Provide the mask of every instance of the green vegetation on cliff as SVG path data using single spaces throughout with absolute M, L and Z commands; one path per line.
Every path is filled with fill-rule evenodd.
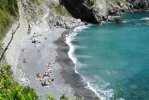
M 2 36 L 3 38 L 5 32 L 8 27 L 12 22 L 13 22 L 14 18 L 15 20 L 18 14 L 17 0 L 1 0 L 0 3 L 0 39 L 2 39 Z
M 0 69 L 0 91 L 1 89 L 0 94 L 0 100 L 38 100 L 38 97 L 35 91 L 28 86 L 26 87 L 24 87 L 20 85 L 16 82 L 14 81 L 10 67 L 11 66 L 4 66 L 4 67 Z
M 11 69 L 11 67 L 7 65 L 3 66 L 0 70 L 0 100 L 37 100 L 39 99 L 37 94 L 36 94 L 35 90 L 29 87 L 30 86 L 23 87 L 25 86 L 22 86 L 15 81 L 14 81 Z M 65 95 L 62 95 L 60 98 L 60 100 L 84 100 L 83 98 L 79 99 L 76 98 L 72 99 L 67 98 Z M 48 94 L 47 96 L 47 100 L 56 100 L 55 97 L 51 96 L 53 95 Z
M 57 14 L 61 16 L 70 16 L 70 14 L 69 13 L 63 5 L 57 4 L 59 5 L 54 5 L 54 8 Z
M 38 100 L 38 97 L 36 93 L 33 89 L 28 86 L 25 87 L 18 84 L 13 78 L 13 77 L 10 66 L 6 65 L 7 66 L 0 66 L 0 100 Z M 2 39 L 4 35 L 4 34 L 8 28 L 12 23 L 18 16 L 18 11 L 17 0 L 1 0 L 0 3 L 0 40 L 2 40 Z M 1 45 L 0 47 L 1 49 Z

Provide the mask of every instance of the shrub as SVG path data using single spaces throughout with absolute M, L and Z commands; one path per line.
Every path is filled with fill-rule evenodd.
M 37 100 L 38 98 L 38 97 L 35 91 L 31 88 L 29 86 L 25 87 L 20 85 L 15 81 L 13 79 L 12 73 L 10 67 L 11 66 L 5 66 L 1 68 L 0 71 L 0 91 L 1 89 L 0 94 L 0 100 Z

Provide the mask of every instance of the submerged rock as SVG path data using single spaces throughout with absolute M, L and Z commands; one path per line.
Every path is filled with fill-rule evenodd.
M 109 22 L 113 22 L 119 24 L 124 22 L 125 20 L 121 18 L 117 17 L 115 17 L 109 16 L 108 19 Z
M 114 22 L 120 24 L 121 22 L 122 24 L 124 20 L 121 18 L 114 18 Z

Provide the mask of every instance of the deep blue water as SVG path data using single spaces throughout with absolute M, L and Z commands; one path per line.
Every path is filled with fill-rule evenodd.
M 97 90 L 98 93 L 107 97 L 107 99 L 111 98 L 112 93 L 113 94 L 117 94 L 118 98 L 123 98 L 126 100 L 149 100 L 149 19 L 145 17 L 149 17 L 149 13 L 136 13 L 132 14 L 126 14 L 122 16 L 122 17 L 126 19 L 126 23 L 120 24 L 108 23 L 110 24 L 105 24 L 101 26 L 93 25 L 88 28 L 83 30 L 76 35 L 74 40 L 72 41 L 73 45 L 77 46 L 74 53 L 78 59 L 77 66 L 76 66 L 79 73 L 83 76 L 86 81 L 89 81 L 92 87 Z M 145 19 L 147 20 L 143 20 L 143 18 Z

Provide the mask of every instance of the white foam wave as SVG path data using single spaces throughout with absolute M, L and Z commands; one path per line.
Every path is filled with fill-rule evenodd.
M 77 55 L 78 58 L 91 58 L 91 56 L 85 55 Z
M 66 42 L 70 48 L 68 54 L 68 55 L 75 65 L 75 72 L 79 74 L 79 73 L 76 68 L 76 66 L 79 62 L 74 54 L 74 52 L 76 48 L 76 46 L 73 46 L 72 41 L 74 40 L 72 39 L 76 39 L 74 37 L 81 31 L 86 28 L 88 28 L 88 26 L 83 26 L 75 28 L 73 32 L 72 33 L 72 34 L 67 35 L 66 38 Z M 84 77 L 83 76 L 83 81 L 86 82 L 87 86 L 87 88 L 91 89 L 101 100 L 107 100 L 107 97 L 104 97 L 106 96 L 99 94 L 96 89 L 97 88 L 94 88 L 92 84 L 88 81 L 85 81 Z M 107 92 L 103 91 L 101 92 L 104 94 L 108 93 L 110 92 L 105 91 Z M 108 94 L 110 95 L 112 94 Z
M 145 17 L 140 19 L 141 20 L 147 20 L 145 21 L 149 20 L 149 17 Z
M 88 27 L 89 26 L 83 26 L 79 27 L 76 27 L 72 33 L 73 34 L 68 34 L 70 35 L 66 36 L 66 42 L 70 48 L 68 54 L 68 55 L 75 65 L 75 72 L 78 73 L 77 69 L 76 71 L 76 67 L 77 61 L 78 63 L 76 56 L 75 58 L 74 52 L 76 48 L 76 46 L 73 46 L 71 42 L 72 42 L 74 38 L 79 32 L 80 31 Z
M 106 97 L 98 93 L 96 89 L 92 87 L 93 86 L 89 83 L 91 82 L 87 82 L 87 88 L 91 89 L 101 100 L 107 100 Z
M 111 84 L 107 82 L 106 82 L 103 80 L 98 76 L 93 76 L 95 77 L 91 77 L 87 79 L 84 78 L 83 80 L 87 81 L 85 80 L 89 80 L 88 81 L 87 87 L 92 88 L 97 90 L 93 92 L 97 92 L 99 97 L 100 97 L 101 100 L 112 100 L 109 98 L 112 98 L 114 93 L 113 90 L 114 89 L 107 89 L 107 85 L 108 86 Z M 100 83 L 96 84 L 98 80 L 98 82 Z
M 82 46 L 73 45 L 74 48 L 77 49 L 83 49 L 88 47 Z
M 107 89 L 108 86 L 110 86 L 110 83 L 106 82 L 103 80 L 101 80 L 103 79 L 98 76 L 94 76 L 94 77 L 88 79 L 84 79 L 84 80 L 88 80 L 88 86 L 86 87 L 92 88 L 90 87 L 94 88 L 92 90 L 96 93 L 97 93 L 101 100 L 111 100 L 112 97 L 113 99 L 114 91 L 113 89 Z M 97 82 L 98 80 L 98 84 L 96 84 Z M 95 90 L 97 91 L 94 91 Z

